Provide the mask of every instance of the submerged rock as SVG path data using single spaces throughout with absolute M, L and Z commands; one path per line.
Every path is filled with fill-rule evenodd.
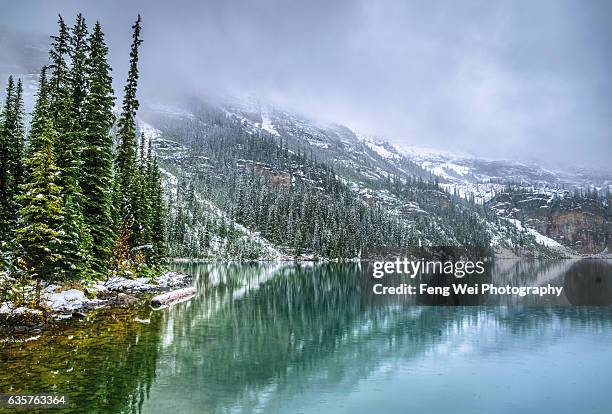
M 21 306 L 13 309 L 9 307 L 3 309 L 2 313 L 0 313 L 0 331 L 9 328 L 17 332 L 25 332 L 33 329 L 37 329 L 41 327 L 44 321 L 44 315 L 42 311 L 38 309 L 32 309 Z M 8 310 L 7 312 L 3 311 Z
M 129 306 L 137 302 L 138 298 L 132 295 L 124 293 L 119 293 L 117 296 L 117 304 L 120 306 Z

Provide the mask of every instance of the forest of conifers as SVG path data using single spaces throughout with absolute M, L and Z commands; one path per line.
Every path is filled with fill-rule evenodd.
M 41 69 L 35 106 L 27 127 L 22 82 L 9 77 L 0 120 L 0 236 L 1 266 L 12 284 L 27 284 L 39 281 L 54 283 L 78 283 L 104 278 L 110 275 L 153 275 L 163 268 L 166 258 L 166 210 L 159 170 L 149 142 L 137 136 L 136 114 L 139 104 L 136 94 L 138 82 L 138 53 L 141 42 L 141 17 L 134 23 L 128 76 L 118 117 L 114 110 L 115 100 L 107 47 L 101 25 L 97 21 L 90 30 L 80 13 L 70 28 L 60 15 L 58 33 L 52 39 L 48 64 Z

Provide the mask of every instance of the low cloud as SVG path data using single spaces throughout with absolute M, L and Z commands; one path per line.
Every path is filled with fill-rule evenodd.
M 612 153 L 612 51 L 612 3 L 606 1 L 468 2 L 386 1 L 377 0 L 288 2 L 284 1 L 121 1 L 93 2 L 40 0 L 14 4 L 0 19 L 1 24 L 37 32 L 53 33 L 58 11 L 70 19 L 81 10 L 93 25 L 93 20 L 100 19 L 110 42 L 117 92 L 122 88 L 129 53 L 130 27 L 138 12 L 143 16 L 142 94 L 152 99 L 166 99 L 186 94 L 252 94 L 318 118 L 345 123 L 363 131 L 383 135 L 393 142 L 456 149 L 485 156 L 538 160 L 609 169 L 609 158 Z

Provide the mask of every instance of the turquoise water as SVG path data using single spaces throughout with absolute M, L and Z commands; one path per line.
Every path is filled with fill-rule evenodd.
M 387 304 L 371 305 L 360 286 L 361 270 L 357 264 L 330 264 L 306 266 L 291 264 L 242 265 L 212 264 L 176 264 L 177 269 L 195 274 L 199 293 L 196 298 L 157 312 L 143 306 L 132 311 L 111 310 L 82 321 L 68 323 L 63 329 L 41 335 L 40 339 L 2 350 L 4 373 L 0 373 L 0 391 L 30 391 L 65 392 L 70 396 L 72 407 L 63 412 L 222 413 L 551 413 L 612 413 L 612 400 L 608 394 L 612 379 L 612 307 L 534 306 L 502 306 L 438 307 Z M 529 264 L 519 262 L 497 266 L 493 278 L 543 282 L 559 280 L 576 270 L 576 262 L 539 263 Z

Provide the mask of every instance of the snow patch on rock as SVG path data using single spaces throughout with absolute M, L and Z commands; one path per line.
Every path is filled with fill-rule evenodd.
M 109 291 L 145 292 L 167 288 L 170 288 L 182 285 L 189 276 L 187 275 L 175 272 L 167 272 L 152 280 L 149 278 L 143 278 L 130 279 L 116 276 L 109 279 L 104 285 Z
M 362 142 L 379 155 L 384 158 L 388 159 L 395 158 L 399 158 L 400 156 L 399 154 L 390 150 L 389 148 L 394 149 L 391 145 L 384 141 L 378 140 L 372 137 L 364 136 L 359 136 Z
M 518 220 L 514 219 L 506 219 L 512 222 L 516 226 L 518 230 L 527 230 L 527 232 L 535 237 L 537 243 L 541 244 L 547 247 L 554 247 L 558 248 L 563 247 L 560 243 L 548 237 L 543 235 L 535 230 L 527 227 L 524 227 L 522 223 Z
M 262 119 L 261 128 L 262 129 L 268 132 L 273 135 L 279 135 L 271 121 L 271 120 L 267 112 L 263 111 L 261 114 Z
M 83 305 L 88 300 L 83 291 L 75 289 L 70 289 L 65 291 L 54 293 L 48 296 L 46 302 L 47 306 L 54 310 L 73 310 L 80 309 Z

